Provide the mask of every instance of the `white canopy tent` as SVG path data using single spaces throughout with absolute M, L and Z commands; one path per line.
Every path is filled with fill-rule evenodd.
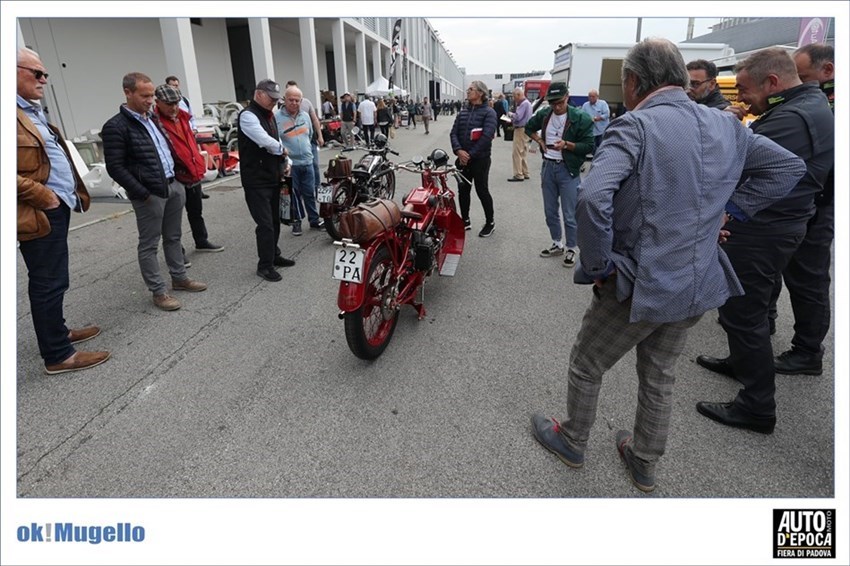
M 397 96 L 407 96 L 407 91 L 395 85 L 391 90 L 389 87 L 389 83 L 388 79 L 381 76 L 372 83 L 366 87 L 366 94 L 370 96 L 386 96 L 390 95 Z

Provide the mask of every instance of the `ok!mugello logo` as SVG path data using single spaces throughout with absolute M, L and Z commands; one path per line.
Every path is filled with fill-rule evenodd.
M 773 509 L 774 537 L 774 558 L 835 558 L 835 509 L 807 510 Z
M 133 542 L 138 543 L 145 541 L 145 531 L 144 527 L 127 523 L 118 523 L 107 525 L 80 525 L 68 522 L 44 523 L 33 523 L 18 526 L 16 534 L 18 542 L 70 542 L 96 544 L 119 542 Z

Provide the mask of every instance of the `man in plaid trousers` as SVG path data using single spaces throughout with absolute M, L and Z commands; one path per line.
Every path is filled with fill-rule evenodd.
M 624 100 L 630 111 L 610 125 L 578 197 L 577 220 L 581 259 L 574 276 L 574 282 L 592 284 L 594 295 L 572 349 L 568 373 L 567 418 L 563 422 L 537 414 L 532 417 L 533 434 L 538 441 L 570 467 L 583 467 L 590 431 L 594 423 L 603 374 L 632 349 L 636 347 L 639 388 L 633 430 L 620 430 L 616 435 L 616 446 L 634 486 L 647 493 L 655 489 L 655 470 L 666 445 L 671 414 L 675 364 L 684 347 L 688 331 L 706 311 L 722 306 L 729 297 L 743 293 L 730 262 L 718 244 L 728 233 L 720 230 L 730 215 L 743 222 L 789 192 L 805 172 L 805 164 L 792 153 L 741 125 L 733 115 L 693 104 L 685 92 L 690 80 L 683 58 L 674 44 L 664 39 L 647 39 L 630 48 L 622 67 Z

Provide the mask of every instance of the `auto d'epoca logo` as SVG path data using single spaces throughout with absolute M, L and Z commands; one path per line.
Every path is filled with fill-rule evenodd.
M 835 558 L 835 509 L 806 510 L 802 509 L 774 509 L 774 558 Z
M 107 525 L 81 525 L 69 522 L 39 523 L 34 522 L 27 525 L 21 525 L 17 527 L 17 541 L 22 542 L 71 542 L 97 544 L 119 542 L 143 542 L 145 538 L 145 531 L 144 527 L 127 523 L 118 523 Z

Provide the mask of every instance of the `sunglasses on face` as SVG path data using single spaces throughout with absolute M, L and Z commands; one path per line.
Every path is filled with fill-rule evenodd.
M 17 67 L 32 72 L 36 80 L 41 80 L 42 78 L 46 79 L 50 76 L 48 73 L 40 70 L 23 66 L 18 65 Z

